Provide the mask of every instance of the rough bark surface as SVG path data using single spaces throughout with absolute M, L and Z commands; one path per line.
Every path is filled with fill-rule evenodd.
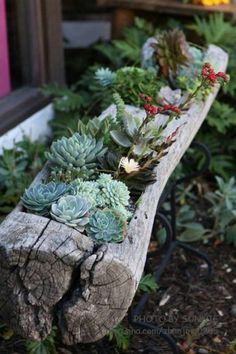
M 215 88 L 213 93 L 203 102 L 193 104 L 187 113 L 178 120 L 171 123 L 166 132 L 167 136 L 180 126 L 175 144 L 169 149 L 168 155 L 164 157 L 156 168 L 157 180 L 154 184 L 148 187 L 143 195 L 142 200 L 129 225 L 127 237 L 123 243 L 96 247 L 90 239 L 69 227 L 46 218 L 23 212 L 21 204 L 12 212 L 0 226 L 0 265 L 1 269 L 0 288 L 0 317 L 18 333 L 28 338 L 41 339 L 48 335 L 51 329 L 53 320 L 58 323 L 64 343 L 73 344 L 77 342 L 92 342 L 100 339 L 122 320 L 128 309 L 134 296 L 143 271 L 157 205 L 162 192 L 170 176 L 199 129 L 206 116 L 219 88 Z M 214 60 L 217 70 L 225 70 L 227 65 L 227 54 L 215 46 L 209 46 L 206 60 Z M 37 177 L 33 183 L 38 183 L 47 175 L 47 167 Z M 115 114 L 115 109 L 112 105 L 101 117 L 111 114 Z M 142 115 L 144 113 L 133 107 L 127 108 Z

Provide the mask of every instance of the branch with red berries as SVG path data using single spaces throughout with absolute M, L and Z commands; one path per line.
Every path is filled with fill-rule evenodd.
M 174 118 L 179 118 L 182 112 L 188 105 L 191 100 L 198 94 L 199 90 L 213 87 L 217 84 L 223 85 L 229 81 L 229 76 L 223 72 L 218 72 L 216 73 L 212 66 L 208 63 L 205 63 L 202 68 L 201 73 L 201 83 L 193 93 L 187 97 L 186 101 L 178 106 L 170 104 L 156 105 L 153 98 L 142 93 L 140 97 L 143 102 L 143 107 L 146 113 L 146 116 L 133 138 L 132 144 L 127 155 L 128 160 L 132 156 L 134 147 L 137 143 L 143 131 L 149 122 L 154 119 L 156 115 L 161 114 L 168 115 L 168 118 L 164 125 L 162 125 L 161 130 L 163 131 Z M 153 150 L 156 151 L 156 155 L 147 160 L 143 165 L 139 167 L 139 171 L 143 170 L 147 168 L 151 165 L 156 162 L 165 154 L 165 150 L 173 144 L 175 140 L 176 135 L 179 129 L 178 127 L 173 134 L 167 137 L 166 141 L 158 147 L 158 152 L 152 147 Z M 138 173 L 136 170 L 134 173 Z

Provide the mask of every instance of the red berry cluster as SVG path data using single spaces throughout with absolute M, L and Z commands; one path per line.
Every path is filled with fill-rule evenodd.
M 146 112 L 149 116 L 154 116 L 158 114 L 159 113 L 171 112 L 175 113 L 179 115 L 181 112 L 180 108 L 174 105 L 168 104 L 166 104 L 160 107 L 150 104 L 153 100 L 152 97 L 148 96 L 144 94 L 140 94 L 140 97 L 144 102 L 143 106 Z
M 149 116 L 153 116 L 157 115 L 160 111 L 158 107 L 153 105 L 147 104 L 149 103 L 144 103 L 144 105 L 143 106 L 146 112 Z
M 216 73 L 213 68 L 209 63 L 205 63 L 202 68 L 201 73 L 202 78 L 208 83 L 212 86 L 213 86 L 218 82 L 218 78 L 219 79 L 223 80 L 223 82 L 228 82 L 230 77 L 223 72 L 220 72 Z
M 163 106 L 162 109 L 164 111 L 172 111 L 173 113 L 180 114 L 181 112 L 180 108 L 174 105 L 168 104 L 167 104 Z
M 142 101 L 144 102 L 143 106 L 148 116 L 154 116 L 159 113 L 159 109 L 158 107 L 151 104 L 150 104 L 153 100 L 153 98 L 142 93 L 139 96 Z

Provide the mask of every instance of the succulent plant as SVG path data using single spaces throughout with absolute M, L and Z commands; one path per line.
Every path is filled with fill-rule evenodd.
M 76 229 L 83 233 L 85 225 L 89 222 L 89 211 L 91 208 L 91 203 L 87 199 L 77 196 L 68 195 L 60 198 L 57 203 L 52 204 L 51 209 L 51 213 L 52 218 L 59 222 L 63 223 Z
M 90 217 L 89 222 L 86 228 L 87 235 L 95 241 L 100 244 L 102 243 L 115 242 L 115 243 L 120 242 L 124 239 L 126 232 L 126 223 L 120 215 L 116 211 L 108 209 L 98 210 Z
M 79 179 L 73 181 L 71 185 L 76 192 L 76 196 L 77 195 L 88 200 L 91 204 L 93 208 L 114 208 L 119 211 L 123 218 L 127 220 L 131 215 L 127 209 L 129 202 L 129 192 L 127 187 L 124 183 L 119 181 L 113 180 L 111 175 L 105 174 L 101 174 L 96 181 L 83 181 Z
M 98 165 L 99 169 L 104 170 L 117 171 L 119 166 L 120 161 L 122 157 L 122 155 L 117 151 L 113 151 L 109 150 L 102 156 L 98 158 Z
M 137 193 L 144 191 L 147 185 L 154 183 L 156 180 L 156 175 L 153 170 L 157 163 L 153 163 L 150 167 L 144 170 L 140 170 L 134 173 L 128 174 L 121 169 L 119 172 L 119 180 L 125 183 L 128 187 L 130 191 Z M 99 158 L 99 167 L 104 170 L 114 171 L 114 175 L 118 169 L 119 163 L 122 157 L 118 152 L 107 151 L 105 155 Z
M 189 46 L 187 42 L 184 34 L 182 30 L 175 28 L 176 29 L 161 32 L 157 38 L 157 43 L 153 43 L 153 47 L 155 50 L 155 56 L 164 76 L 169 76 L 167 75 L 171 74 L 176 77 L 177 70 L 180 66 L 184 66 L 189 64 L 193 59 L 191 54 L 189 50 Z
M 68 192 L 69 192 L 71 187 L 64 183 L 60 183 L 50 182 L 47 184 L 41 183 L 27 189 L 26 189 L 24 194 L 21 199 L 23 204 L 26 209 L 34 212 L 40 215 L 48 215 L 51 205 Z
M 100 68 L 96 70 L 95 74 L 95 78 L 100 84 L 100 85 L 104 87 L 109 86 L 114 83 L 116 78 L 116 74 L 113 72 L 108 68 Z
M 136 106 L 141 106 L 142 102 L 139 96 L 140 92 L 145 92 L 148 96 L 155 97 L 156 93 L 161 87 L 163 83 L 157 80 L 156 71 L 154 68 L 144 69 L 137 67 L 124 67 L 116 70 L 116 84 L 113 86 L 116 92 L 118 92 L 124 101 L 129 104 Z
M 182 93 L 182 91 L 181 89 L 177 89 L 173 90 L 168 86 L 163 86 L 165 87 L 162 87 L 158 94 L 157 98 L 157 102 L 162 105 L 169 104 L 179 107 L 180 105 L 185 103 L 187 99 L 187 95 Z
M 82 135 L 90 135 L 98 140 L 99 139 L 103 138 L 104 144 L 105 145 L 109 145 L 110 140 L 110 132 L 111 128 L 115 121 L 115 117 L 111 116 L 113 115 L 109 115 L 101 119 L 97 117 L 91 119 L 87 121 L 89 122 L 85 123 L 81 120 L 78 121 L 78 133 Z
M 99 185 L 97 181 L 82 181 L 81 179 L 77 179 L 72 182 L 73 187 L 76 191 L 76 195 L 78 195 L 82 197 L 87 199 L 91 204 L 94 207 L 98 207 L 102 205 L 102 199 L 100 193 Z
M 116 118 L 115 116 L 116 122 L 122 121 L 125 111 L 125 105 L 124 101 L 121 97 L 119 93 L 118 94 L 117 92 L 113 94 L 113 101 L 116 106 Z
M 116 144 L 124 148 L 131 148 L 134 138 L 136 137 L 138 138 L 136 143 L 133 147 L 133 154 L 139 156 L 143 156 L 148 155 L 152 152 L 149 146 L 151 141 L 156 141 L 160 135 L 160 127 L 158 127 L 154 121 L 151 121 L 143 127 L 142 132 L 137 136 L 138 131 L 144 119 L 144 117 L 139 116 L 135 116 L 125 111 L 122 124 L 120 125 L 119 129 L 113 129 L 110 133 L 113 140 Z
M 151 37 L 147 39 L 142 48 L 142 60 L 141 64 L 142 68 L 146 69 L 149 68 L 155 68 L 158 72 L 159 67 L 156 63 L 155 61 L 154 54 L 155 50 L 153 44 L 157 44 L 157 40 L 155 37 Z
M 52 143 L 51 151 L 45 155 L 51 163 L 64 170 L 70 171 L 78 177 L 86 179 L 93 175 L 95 171 L 97 158 L 105 153 L 106 149 L 103 148 L 103 140 L 101 139 L 97 141 L 89 135 L 80 135 L 79 133 L 75 133 L 72 137 L 68 138 L 64 137 L 63 138 Z
M 124 207 L 128 206 L 130 196 L 129 191 L 127 187 L 124 183 L 120 181 L 114 180 L 110 174 L 101 174 L 98 179 L 97 181 L 99 185 L 100 189 L 101 196 L 103 201 L 103 205 L 104 207 L 115 208 L 119 206 L 123 206 Z

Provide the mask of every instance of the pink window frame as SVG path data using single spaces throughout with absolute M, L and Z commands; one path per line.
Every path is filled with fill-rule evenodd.
M 0 0 L 0 97 L 3 97 L 9 94 L 11 90 L 10 77 L 9 61 L 8 48 L 7 33 L 6 12 L 5 0 Z

